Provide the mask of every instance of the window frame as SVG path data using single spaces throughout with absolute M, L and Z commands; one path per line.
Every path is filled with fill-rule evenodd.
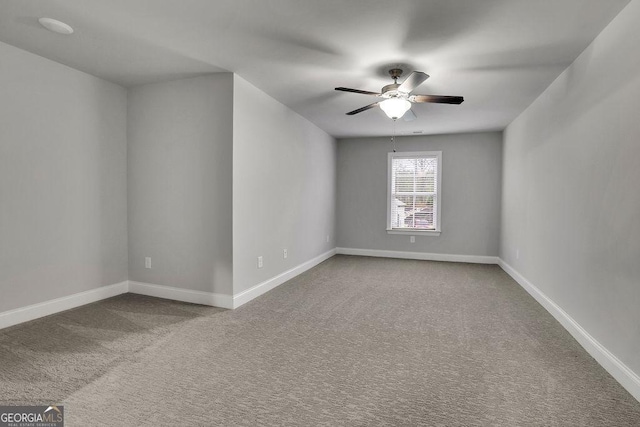
M 441 220 L 442 194 L 441 190 L 442 182 L 442 151 L 415 151 L 411 152 L 388 152 L 387 191 L 387 213 L 386 228 L 387 234 L 421 235 L 428 236 L 439 236 L 441 233 Z M 414 228 L 391 228 L 391 206 L 393 162 L 397 158 L 407 158 L 411 159 L 420 158 L 437 158 L 437 167 L 435 196 L 436 206 L 435 213 L 436 217 L 434 226 L 435 230 L 429 230 Z

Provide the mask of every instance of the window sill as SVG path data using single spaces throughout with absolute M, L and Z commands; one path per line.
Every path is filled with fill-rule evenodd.
M 387 229 L 387 234 L 413 235 L 422 236 L 440 236 L 441 232 L 440 230 L 429 230 L 409 229 L 405 230 L 397 229 Z

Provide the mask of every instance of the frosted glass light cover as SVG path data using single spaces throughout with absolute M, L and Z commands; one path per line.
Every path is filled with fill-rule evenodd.
M 405 99 L 399 98 L 390 98 L 380 103 L 380 107 L 385 113 L 388 117 L 395 120 L 403 116 L 411 107 L 411 103 Z

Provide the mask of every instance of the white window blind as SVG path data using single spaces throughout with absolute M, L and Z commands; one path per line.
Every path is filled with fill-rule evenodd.
M 389 182 L 388 219 L 387 230 L 392 231 L 440 231 L 440 216 L 439 207 L 441 167 L 441 152 L 413 152 L 411 153 L 389 153 Z

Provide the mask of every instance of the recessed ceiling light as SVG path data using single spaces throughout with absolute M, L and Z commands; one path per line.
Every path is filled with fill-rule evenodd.
M 51 18 L 45 18 L 43 17 L 38 20 L 41 25 L 47 29 L 53 32 L 61 34 L 66 35 L 72 34 L 74 31 L 72 27 L 65 23 Z

